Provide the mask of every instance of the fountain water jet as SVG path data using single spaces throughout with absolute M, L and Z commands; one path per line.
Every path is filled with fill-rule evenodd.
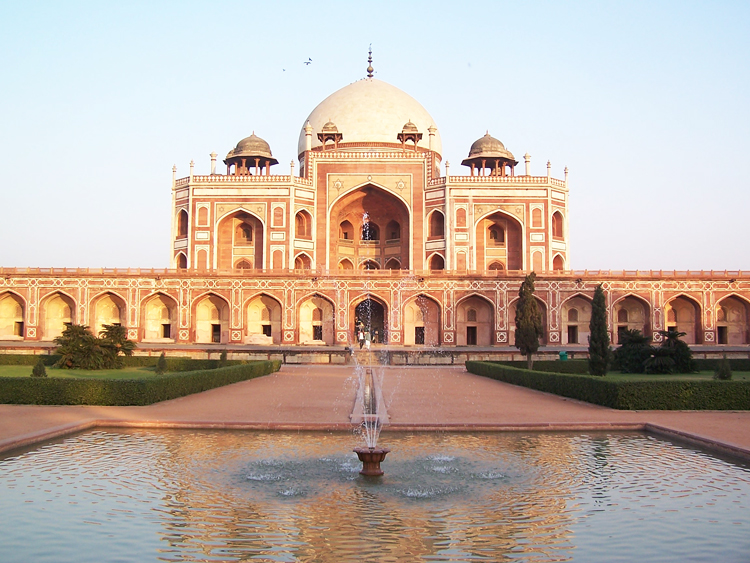
M 372 366 L 363 369 L 360 365 L 359 370 L 360 374 L 357 405 L 352 416 L 353 423 L 359 418 L 361 431 L 365 439 L 366 447 L 358 447 L 353 450 L 363 464 L 360 474 L 367 476 L 379 476 L 383 474 L 380 464 L 391 450 L 387 448 L 377 448 L 377 442 L 383 422 L 387 422 L 387 416 L 382 398 L 382 376 L 379 378 L 373 374 Z M 367 351 L 367 355 L 371 365 L 372 353 Z

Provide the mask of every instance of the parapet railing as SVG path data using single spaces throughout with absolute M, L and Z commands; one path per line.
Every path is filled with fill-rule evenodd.
M 561 188 L 566 188 L 566 181 L 544 176 L 457 176 L 451 175 L 446 177 L 440 177 L 432 179 L 428 183 L 429 187 L 447 184 L 474 184 L 478 183 L 487 184 L 543 184 L 550 185 Z
M 298 185 L 313 186 L 312 180 L 300 177 L 289 175 L 229 175 L 215 174 L 213 175 L 193 175 L 192 178 L 188 177 L 182 178 L 175 180 L 175 188 L 181 188 L 192 184 L 213 183 L 217 184 L 222 183 L 242 184 L 249 183 L 259 183 L 263 184 L 274 183 L 279 183 L 288 184 L 293 183 Z
M 239 277 L 244 278 L 257 276 L 270 277 L 288 277 L 292 275 L 313 279 L 328 278 L 388 278 L 392 279 L 407 278 L 414 278 L 418 280 L 425 277 L 458 279 L 465 278 L 505 278 L 516 279 L 524 277 L 530 271 L 514 270 L 339 270 L 315 269 L 231 269 L 227 270 L 199 269 L 139 268 L 84 268 L 0 267 L 0 278 L 20 275 L 31 276 L 90 276 L 94 275 L 155 277 L 160 276 L 185 277 Z M 615 278 L 668 279 L 726 279 L 730 282 L 750 279 L 750 271 L 734 270 L 561 270 L 538 272 L 536 277 L 541 280 L 553 279 L 582 281 Z

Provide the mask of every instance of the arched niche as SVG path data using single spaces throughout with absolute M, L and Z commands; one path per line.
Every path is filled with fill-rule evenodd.
M 346 257 L 356 265 L 373 256 L 385 256 L 398 259 L 403 269 L 409 269 L 409 242 L 411 238 L 409 230 L 410 220 L 409 210 L 403 201 L 394 194 L 374 185 L 366 185 L 346 193 L 334 202 L 330 211 L 329 239 L 334 242 L 331 246 L 329 260 L 330 265 L 337 264 Z M 392 233 L 396 233 L 398 238 L 392 238 Z
M 445 235 L 445 218 L 442 212 L 438 210 L 433 210 L 428 217 L 428 240 L 436 240 L 443 239 Z
M 352 263 L 348 258 L 343 258 L 338 264 L 338 269 L 341 270 L 345 270 L 349 271 L 354 269 L 354 267 Z
M 90 314 L 89 326 L 94 334 L 97 335 L 103 330 L 103 325 L 127 325 L 127 307 L 123 298 L 116 294 L 108 292 L 95 297 L 89 308 Z
M 613 323 L 615 327 L 615 344 L 621 344 L 625 330 L 637 330 L 647 337 L 651 337 L 650 312 L 650 308 L 648 303 L 642 299 L 631 295 L 623 298 L 615 302 L 613 306 Z
M 177 269 L 187 269 L 187 258 L 185 254 L 181 252 L 177 254 L 176 259 L 176 265 Z
M 40 309 L 41 331 L 41 340 L 50 341 L 57 337 L 62 335 L 66 324 L 70 324 L 75 322 L 75 304 L 72 298 L 62 293 L 57 292 L 48 296 L 42 301 Z
M 353 328 L 352 333 L 355 336 L 360 329 L 371 334 L 372 340 L 375 344 L 388 342 L 388 306 L 386 302 L 378 297 L 373 295 L 365 295 L 353 300 L 350 312 L 350 319 Z M 356 342 L 356 335 L 354 339 Z
M 560 211 L 555 211 L 552 215 L 551 219 L 552 233 L 552 239 L 564 239 L 564 225 L 563 216 Z
M 460 300 L 455 307 L 456 313 L 456 344 L 460 346 L 489 346 L 494 344 L 495 340 L 493 336 L 494 322 L 494 307 L 488 300 L 477 295 L 471 295 Z
M 249 300 L 246 307 L 246 313 L 245 334 L 244 343 L 249 344 L 282 344 L 282 331 L 281 327 L 282 311 L 282 306 L 277 300 L 265 294 L 261 294 Z
M 312 267 L 312 261 L 309 255 L 303 252 L 295 256 L 295 263 L 294 268 L 297 270 L 310 270 Z
M 510 215 L 498 211 L 478 219 L 476 226 L 476 245 L 477 269 L 485 271 L 492 262 L 501 262 L 507 270 L 524 270 L 523 257 L 523 231 L 521 223 Z
M 396 259 L 392 258 L 387 261 L 385 265 L 385 269 L 390 270 L 399 270 L 401 269 L 401 265 L 399 261 Z
M 590 330 L 589 325 L 590 325 L 592 310 L 592 303 L 589 298 L 581 295 L 576 295 L 566 300 L 562 305 L 560 309 L 562 334 L 560 343 L 570 345 L 588 345 Z
M 553 270 L 556 271 L 562 271 L 565 269 L 563 257 L 560 254 L 556 254 L 553 259 Z
M 216 257 L 218 269 L 232 269 L 234 265 L 243 259 L 250 264 L 252 269 L 263 269 L 264 239 L 264 226 L 261 220 L 253 214 L 241 210 L 232 213 L 222 218 L 219 223 L 217 229 Z
M 194 307 L 194 317 L 195 341 L 198 343 L 224 343 L 228 342 L 229 325 L 229 306 L 227 302 L 219 296 L 212 294 L 208 294 L 196 300 Z
M 298 312 L 299 344 L 317 344 L 333 345 L 335 341 L 334 318 L 334 307 L 332 302 L 326 298 L 317 294 L 306 298 L 300 302 Z
M 305 210 L 299 210 L 295 216 L 295 236 L 297 239 L 312 240 L 312 217 L 310 213 Z
M 186 238 L 188 234 L 188 214 L 186 210 L 183 209 L 178 212 L 177 217 L 177 238 Z
M 158 293 L 147 298 L 143 304 L 144 332 L 143 341 L 158 342 L 174 342 L 177 331 L 177 304 L 174 299 L 164 294 Z
M 445 269 L 445 261 L 442 255 L 438 253 L 433 253 L 430 257 L 428 261 L 429 266 L 429 270 L 434 271 L 440 271 Z
M 741 345 L 750 343 L 749 332 L 750 306 L 747 301 L 736 296 L 729 296 L 720 300 L 716 306 L 716 317 L 717 336 L 716 340 L 718 344 L 735 345 Z
M 667 302 L 664 308 L 666 321 L 665 328 L 667 330 L 673 329 L 686 334 L 682 339 L 686 344 L 700 344 L 702 340 L 701 306 L 691 298 L 683 295 L 680 295 Z
M 21 340 L 24 336 L 24 326 L 25 308 L 23 299 L 14 293 L 10 292 L 0 294 L 0 340 Z
M 440 306 L 435 300 L 427 296 L 419 295 L 406 302 L 403 311 L 404 345 L 440 346 Z
M 380 266 L 376 261 L 367 259 L 369 260 L 364 260 L 360 265 L 360 270 L 379 270 Z

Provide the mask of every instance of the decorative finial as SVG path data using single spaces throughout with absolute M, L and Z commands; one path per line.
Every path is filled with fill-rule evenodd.
M 368 78 L 373 78 L 373 74 L 374 70 L 372 66 L 372 53 L 371 44 L 370 44 L 368 56 L 368 60 L 367 75 Z

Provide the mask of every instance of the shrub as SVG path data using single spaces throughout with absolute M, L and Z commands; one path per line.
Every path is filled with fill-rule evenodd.
M 614 352 L 614 358 L 613 367 L 625 373 L 644 373 L 645 367 L 645 362 L 653 355 L 653 349 L 650 343 L 650 339 L 638 330 L 626 329 L 621 335 L 621 345 Z
M 125 328 L 119 325 L 104 325 L 100 337 L 96 337 L 86 325 L 67 324 L 62 335 L 53 340 L 58 346 L 56 352 L 61 356 L 56 366 L 62 368 L 74 368 L 95 370 L 102 369 L 118 369 L 123 367 L 123 362 L 120 355 L 131 356 L 136 346 L 133 342 L 127 339 L 127 332 Z
M 163 375 L 167 370 L 167 365 L 166 356 L 165 352 L 162 352 L 157 361 L 155 368 L 155 373 L 158 375 Z
M 40 358 L 32 370 L 31 377 L 47 377 L 46 369 L 43 360 Z
M 692 356 L 692 352 L 687 344 L 679 338 L 687 334 L 671 328 L 668 330 L 659 332 L 664 338 L 661 348 L 669 351 L 669 355 L 674 361 L 674 369 L 679 373 L 690 373 L 696 371 L 696 365 Z
M 719 380 L 732 380 L 732 373 L 731 366 L 725 354 L 724 354 L 723 358 L 719 361 L 714 372 L 714 379 Z
M 63 405 L 141 406 L 176 398 L 272 373 L 280 369 L 281 361 L 259 361 L 225 368 L 203 370 L 158 376 L 148 379 L 127 380 L 123 379 L 31 378 L 0 378 L 0 403 L 12 404 Z
M 226 367 L 227 365 L 227 350 L 225 349 L 221 352 L 219 360 L 218 365 L 219 368 Z

